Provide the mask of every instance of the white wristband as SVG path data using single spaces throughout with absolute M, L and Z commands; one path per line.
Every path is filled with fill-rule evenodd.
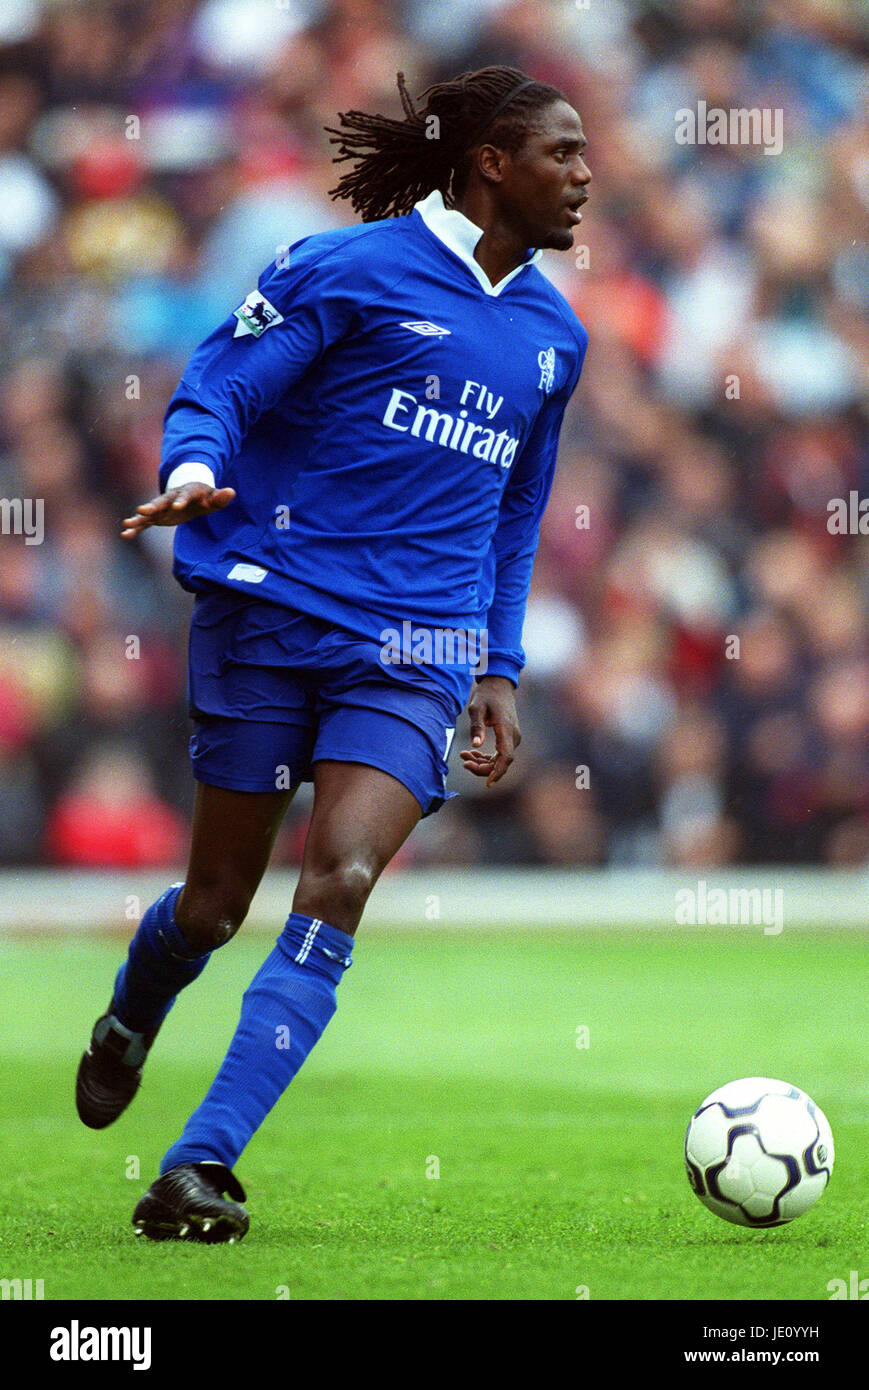
M 186 461 L 176 467 L 169 476 L 166 485 L 166 492 L 192 482 L 202 482 L 213 488 L 215 484 L 215 478 L 212 469 L 205 463 L 198 461 Z

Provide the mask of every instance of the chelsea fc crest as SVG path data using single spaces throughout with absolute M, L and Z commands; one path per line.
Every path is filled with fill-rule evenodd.
M 550 347 L 545 350 L 541 350 L 538 355 L 538 363 L 540 370 L 539 388 L 547 395 L 552 392 L 554 385 L 555 363 L 555 353 L 554 348 Z

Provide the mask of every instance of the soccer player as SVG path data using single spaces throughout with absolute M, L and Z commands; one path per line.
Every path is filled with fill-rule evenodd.
M 128 539 L 152 525 L 176 525 L 174 574 L 196 596 L 190 634 L 189 691 L 196 798 L 187 879 L 168 888 L 144 914 L 79 1068 L 76 1096 L 80 1118 L 94 1129 L 113 1123 L 135 1096 L 147 1053 L 176 997 L 239 928 L 266 867 L 277 830 L 299 782 L 314 781 L 313 809 L 291 912 L 274 948 L 244 994 L 238 1028 L 212 1086 L 162 1160 L 160 1174 L 133 1212 L 136 1234 L 211 1242 L 239 1240 L 249 1227 L 234 1164 L 321 1035 L 335 1010 L 337 984 L 351 963 L 355 934 L 373 884 L 419 820 L 445 803 L 448 754 L 458 715 L 469 699 L 471 748 L 461 753 L 466 770 L 493 785 L 506 774 L 519 740 L 514 691 L 524 662 L 521 633 L 539 527 L 552 482 L 563 412 L 580 376 L 588 336 L 568 304 L 534 265 L 544 247 L 569 251 L 589 180 L 581 120 L 561 92 L 512 68 L 490 67 L 429 88 L 418 112 L 398 74 L 404 120 L 350 111 L 331 132 L 339 161 L 353 161 L 331 195 L 350 199 L 363 224 L 304 238 L 267 268 L 255 289 L 195 352 L 167 409 L 159 494 L 123 523 Z M 494 730 L 495 752 L 484 752 L 487 728 Z

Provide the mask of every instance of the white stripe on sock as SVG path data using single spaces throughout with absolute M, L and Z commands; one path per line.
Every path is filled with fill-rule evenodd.
M 295 958 L 296 963 L 303 964 L 309 954 L 315 938 L 322 923 L 321 919 L 312 919 L 311 925 L 308 930 L 305 938 L 299 952 Z

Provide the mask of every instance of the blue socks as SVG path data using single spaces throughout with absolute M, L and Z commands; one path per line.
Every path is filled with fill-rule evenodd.
M 148 1034 L 157 1030 L 171 1008 L 179 991 L 199 975 L 207 963 L 210 953 L 198 955 L 192 953 L 174 920 L 174 907 L 183 884 L 173 884 L 147 909 L 130 944 L 127 959 L 116 977 L 110 1012 L 130 1031 Z
M 183 1162 L 220 1161 L 230 1168 L 295 1075 L 336 1011 L 336 985 L 351 962 L 353 937 L 320 920 L 294 913 L 243 997 L 240 1021 L 227 1055 L 203 1103 L 189 1119 L 182 1136 L 163 1157 L 161 1173 Z M 111 1011 L 130 1032 L 154 1034 L 170 1010 L 179 991 L 202 973 L 211 953 L 193 955 L 174 920 L 175 903 L 183 885 L 175 883 L 147 909 L 130 944 L 127 959 L 116 976 Z
M 180 1138 L 164 1155 L 160 1168 L 161 1175 L 181 1163 L 217 1161 L 231 1167 L 293 1078 L 337 1009 L 336 986 L 351 962 L 353 938 L 342 931 L 315 918 L 293 913 L 271 952 L 243 996 L 240 1021 L 224 1061 L 202 1104 L 190 1117 Z

